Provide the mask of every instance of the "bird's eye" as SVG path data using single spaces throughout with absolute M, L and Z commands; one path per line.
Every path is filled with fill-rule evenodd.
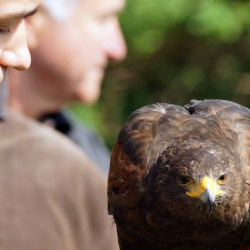
M 177 178 L 177 182 L 180 186 L 184 186 L 185 187 L 191 185 L 192 181 L 192 179 L 186 176 L 178 176 Z
M 218 184 L 221 185 L 225 184 L 227 182 L 228 178 L 229 177 L 225 174 L 222 174 L 218 179 Z

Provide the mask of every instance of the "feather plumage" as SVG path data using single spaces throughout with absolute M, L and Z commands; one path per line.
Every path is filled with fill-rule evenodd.
M 250 110 L 238 104 L 229 101 L 217 100 L 210 100 L 198 101 L 194 100 L 183 107 L 169 104 L 155 104 L 143 107 L 132 113 L 127 122 L 120 132 L 112 153 L 108 182 L 108 211 L 113 215 L 116 225 L 121 250 L 128 250 L 195 249 L 238 249 L 242 246 L 246 246 L 250 238 L 249 219 L 249 197 L 250 171 L 249 167 L 250 155 Z

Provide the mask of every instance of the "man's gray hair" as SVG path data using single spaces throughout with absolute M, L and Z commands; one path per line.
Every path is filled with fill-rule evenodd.
M 71 15 L 77 6 L 77 2 L 78 4 L 79 0 L 42 0 L 42 6 L 46 9 L 50 16 L 56 20 L 57 21 L 62 21 L 66 19 L 71 16 Z

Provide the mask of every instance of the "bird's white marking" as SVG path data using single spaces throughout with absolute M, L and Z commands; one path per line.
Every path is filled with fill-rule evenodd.
M 153 111 L 161 112 L 161 113 L 165 114 L 166 112 L 166 111 L 162 105 L 158 103 L 154 105 L 156 107 L 152 109 L 154 110 Z
M 216 153 L 216 150 L 215 149 L 212 149 L 208 150 L 208 153 L 212 154 L 212 155 Z
M 249 203 L 245 203 L 245 208 L 247 212 L 249 209 Z

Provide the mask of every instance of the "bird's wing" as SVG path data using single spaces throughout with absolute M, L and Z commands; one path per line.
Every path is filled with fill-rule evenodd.
M 142 187 L 142 182 L 143 178 L 147 173 L 150 167 L 157 158 L 163 148 L 165 141 L 174 134 L 176 129 L 180 126 L 180 121 L 189 114 L 187 110 L 179 106 L 167 104 L 154 104 L 143 107 L 132 113 L 124 127 L 122 128 L 112 152 L 110 167 L 108 181 L 108 193 L 109 213 L 112 214 L 113 204 L 122 208 L 138 205 L 136 203 L 143 192 Z M 169 129 L 168 133 L 164 134 L 164 130 L 161 129 L 162 124 L 166 127 L 167 122 Z
M 213 115 L 219 118 L 225 125 L 224 131 L 228 129 L 233 131 L 237 134 L 239 151 L 242 165 L 242 172 L 246 178 L 246 180 L 250 185 L 250 110 L 243 106 L 230 101 L 220 100 L 207 100 L 201 101 L 193 100 L 184 107 L 192 114 L 198 114 L 211 116 Z

